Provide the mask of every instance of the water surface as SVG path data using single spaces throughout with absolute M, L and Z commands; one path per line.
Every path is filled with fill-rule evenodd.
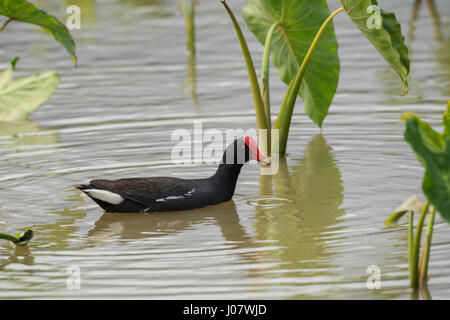
M 344 14 L 338 15 L 335 20 L 341 63 L 341 72 L 338 90 L 321 132 L 306 116 L 301 101 L 296 106 L 288 146 L 288 153 L 275 176 L 260 176 L 258 165 L 246 165 L 241 174 L 233 201 L 198 210 L 150 215 L 106 213 L 72 186 L 97 178 L 118 178 L 142 176 L 204 177 L 214 173 L 215 164 L 174 165 L 169 157 L 175 142 L 169 138 L 176 128 L 193 130 L 194 120 L 202 119 L 204 129 L 248 129 L 256 126 L 246 71 L 234 31 L 219 1 L 201 1 L 197 13 L 198 53 L 194 88 L 185 51 L 184 20 L 176 12 L 176 0 L 78 0 L 82 10 L 82 29 L 73 31 L 78 47 L 79 67 L 74 69 L 66 52 L 44 32 L 27 24 L 11 23 L 1 35 L 0 54 L 3 69 L 15 55 L 21 56 L 17 72 L 19 76 L 54 69 L 62 75 L 61 84 L 50 100 L 31 116 L 30 121 L 0 124 L 0 229 L 16 233 L 30 226 L 37 234 L 28 247 L 16 248 L 5 242 L 0 243 L 0 298 L 33 298 L 292 299 L 407 299 L 416 297 L 409 288 L 405 223 L 386 229 L 383 222 L 403 200 L 414 194 L 421 196 L 422 168 L 402 136 L 404 127 L 399 118 L 403 112 L 415 112 L 441 130 L 441 117 L 450 93 L 449 22 L 450 6 L 447 0 L 436 1 L 439 23 L 424 3 L 416 13 L 413 9 L 413 0 L 380 1 L 383 8 L 396 12 L 409 47 L 411 61 L 410 94 L 400 98 L 401 81 Z M 434 299 L 450 298 L 450 242 L 448 225 L 438 216 L 436 223 L 431 256 L 429 291 Z M 35 2 L 59 17 L 66 17 L 65 9 L 72 1 L 50 0 Z M 276 113 L 286 88 L 272 69 L 272 103 Z M 370 264 L 381 269 L 381 290 L 369 290 L 366 284 Z M 80 290 L 67 288 L 68 267 L 81 270 Z M 244 27 L 258 70 L 263 48 Z M 244 0 L 233 0 L 232 6 L 237 14 L 245 4 Z M 330 8 L 337 9 L 338 1 L 330 1 Z

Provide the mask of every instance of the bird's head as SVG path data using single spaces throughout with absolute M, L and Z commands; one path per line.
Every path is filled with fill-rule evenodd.
M 268 164 L 271 162 L 259 150 L 256 141 L 252 137 L 246 136 L 247 137 L 235 139 L 233 143 L 229 145 L 224 155 L 224 160 L 226 164 L 244 164 L 252 159 L 264 164 Z

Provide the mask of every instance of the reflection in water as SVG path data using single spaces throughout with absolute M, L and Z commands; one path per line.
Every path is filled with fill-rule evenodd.
M 79 249 L 78 244 L 72 244 L 73 239 L 77 243 L 80 236 L 79 231 L 80 227 L 75 223 L 78 221 L 86 217 L 87 213 L 85 210 L 78 209 L 79 203 L 84 201 L 81 195 L 77 192 L 71 192 L 69 197 L 64 200 L 69 203 L 70 207 L 55 211 L 48 212 L 48 215 L 56 215 L 57 219 L 52 223 L 46 224 L 34 225 L 30 228 L 35 232 L 35 237 L 32 242 L 33 245 L 38 244 L 39 248 L 44 248 L 47 250 L 70 250 Z
M 200 209 L 183 211 L 177 211 L 169 213 L 154 213 L 150 214 L 134 213 L 104 213 L 102 217 L 95 223 L 95 228 L 88 232 L 89 245 L 100 245 L 114 238 L 119 238 L 125 240 L 157 237 L 192 229 L 195 225 L 203 223 L 213 218 L 220 228 L 223 236 L 227 242 L 232 242 L 240 245 L 246 242 L 248 242 L 249 238 L 239 221 L 239 217 L 236 210 L 233 200 L 222 204 Z
M 426 300 L 432 300 L 432 297 L 428 287 L 428 285 L 426 282 L 425 284 L 421 284 L 421 286 L 417 289 L 412 289 L 411 294 L 410 296 L 411 300 L 421 300 L 419 299 Z
M 76 5 L 80 7 L 81 11 L 81 26 L 86 23 L 91 25 L 96 23 L 96 13 L 95 0 L 79 0 L 75 1 L 71 0 L 64 0 L 63 2 L 65 7 L 63 8 L 67 8 L 72 5 Z
M 430 88 L 426 86 L 428 77 L 433 83 L 432 89 L 440 90 L 443 97 L 450 96 L 450 88 L 447 84 L 450 80 L 450 72 L 437 72 L 436 69 L 440 71 L 445 70 L 450 70 L 450 61 L 449 57 L 450 47 L 449 37 L 444 37 L 444 33 L 448 34 L 448 25 L 442 25 L 439 10 L 436 6 L 435 0 L 426 0 L 426 4 L 434 29 L 434 33 L 433 38 L 436 42 L 436 46 L 432 45 L 425 46 L 435 55 L 433 69 L 427 65 L 427 78 L 415 79 L 409 80 L 411 89 L 407 96 L 398 98 L 398 94 L 399 90 L 397 85 L 395 85 L 396 79 L 396 75 L 386 69 L 380 70 L 376 75 L 381 79 L 380 83 L 386 85 L 385 91 L 389 104 L 409 104 L 426 99 L 427 92 Z M 412 16 L 409 22 L 409 30 L 406 42 L 408 49 L 408 54 L 411 60 L 414 60 L 413 54 L 417 50 L 421 60 L 423 56 L 424 47 L 422 43 L 414 49 L 413 45 L 416 40 L 417 30 L 423 28 L 424 21 L 420 19 L 420 10 L 422 7 L 422 0 L 415 0 L 413 4 Z M 440 74 L 439 78 L 435 75 Z
M 415 0 L 413 6 L 412 17 L 410 21 L 409 22 L 409 28 L 408 37 L 406 40 L 406 44 L 409 49 L 410 46 L 410 42 L 414 41 L 415 37 L 416 23 L 418 17 L 419 11 L 422 1 L 423 0 Z
M 153 5 L 161 5 L 165 3 L 167 1 L 161 0 L 121 0 L 123 3 L 138 7 L 141 7 Z
M 197 75 L 196 74 L 196 58 L 195 53 L 193 54 L 189 53 L 188 56 L 188 79 L 187 84 L 190 88 L 190 95 L 192 98 L 197 112 L 200 112 L 201 110 L 198 102 L 198 98 L 196 90 Z
M 444 41 L 440 16 L 434 0 L 426 0 L 428 9 L 434 28 L 435 36 L 439 43 Z M 416 37 L 415 31 L 417 27 L 417 22 L 418 22 L 420 7 L 421 9 L 422 0 L 415 0 L 413 6 L 412 17 L 409 24 L 409 30 L 408 37 L 407 41 L 408 45 L 414 41 Z
M 0 259 L 0 271 L 4 271 L 7 267 L 8 265 L 13 264 L 20 264 L 29 266 L 34 265 L 34 257 L 31 255 L 29 245 L 24 245 L 26 246 L 14 246 L 14 253 L 5 259 Z
M 306 149 L 304 158 L 296 160 L 294 165 L 288 167 L 285 158 L 280 159 L 280 165 L 279 172 L 272 177 L 260 175 L 260 199 L 256 207 L 256 230 L 258 239 L 276 240 L 281 248 L 276 253 L 282 261 L 285 268 L 294 269 L 296 273 L 305 268 L 317 268 L 329 265 L 332 251 L 328 251 L 324 234 L 342 228 L 335 226 L 344 210 L 339 208 L 343 200 L 343 188 L 341 176 L 333 155 L 323 136 L 319 134 L 312 139 Z
M 443 41 L 443 36 L 441 28 L 441 23 L 439 14 L 435 4 L 435 0 L 427 0 L 427 6 L 435 28 L 435 33 L 438 40 L 439 41 Z
M 261 262 L 264 253 L 260 251 L 256 252 L 249 250 L 252 247 L 258 247 L 253 238 L 247 234 L 240 222 L 239 216 L 236 211 L 235 203 L 232 200 L 224 203 L 200 209 L 172 212 L 144 214 L 140 213 L 109 213 L 105 212 L 101 218 L 95 223 L 95 228 L 89 231 L 86 247 L 97 247 L 110 244 L 118 239 L 124 244 L 127 244 L 130 240 L 154 238 L 191 230 L 196 228 L 200 225 L 214 221 L 220 229 L 224 240 L 224 244 L 232 246 L 233 250 L 239 250 L 235 253 L 239 258 L 241 263 L 251 265 Z M 256 270 L 249 269 L 248 277 L 252 278 L 260 277 L 260 273 Z
M 41 129 L 37 123 L 27 120 L 23 120 L 21 121 L 12 121 L 8 122 L 4 121 L 0 121 L 0 148 L 11 149 L 16 150 L 13 152 L 18 152 L 17 149 L 24 146 L 38 145 L 42 145 L 46 146 L 51 145 L 55 145 L 58 141 L 58 137 L 56 133 Z
M 167 1 L 163 0 L 119 0 L 119 3 L 123 4 L 124 6 L 136 8 L 135 12 L 139 14 L 143 14 L 146 16 L 155 18 L 160 17 L 165 17 L 172 16 L 176 6 L 176 2 Z M 149 10 L 143 10 L 145 9 L 151 9 Z M 128 7 L 124 9 L 129 9 Z
M 58 148 L 59 135 L 52 131 L 41 129 L 37 123 L 27 120 L 23 120 L 21 121 L 14 121 L 8 122 L 0 121 L 0 149 L 6 149 L 9 154 L 8 157 L 16 167 L 38 168 L 36 164 L 31 164 L 22 158 L 23 154 L 33 152 L 37 154 L 43 151 L 50 151 Z

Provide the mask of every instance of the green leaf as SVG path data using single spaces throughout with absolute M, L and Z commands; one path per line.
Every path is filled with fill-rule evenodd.
M 428 199 L 439 212 L 444 219 L 450 223 L 450 139 L 447 139 L 444 146 L 441 150 L 437 150 L 428 143 L 423 130 L 421 130 L 421 121 L 417 117 L 411 116 L 405 116 L 406 122 L 405 139 L 412 147 L 414 151 L 425 166 L 426 170 L 422 186 L 424 192 Z
M 423 121 L 416 115 L 409 113 L 407 113 L 402 116 L 402 120 L 405 121 L 412 118 L 416 119 L 418 123 L 418 128 L 421 135 L 427 147 L 428 148 L 435 151 L 439 151 L 443 149 L 445 144 L 445 140 L 441 134 L 433 129 L 428 123 Z
M 51 71 L 44 74 L 35 74 L 29 77 L 13 80 L 9 79 L 0 90 L 0 120 L 4 120 L 9 121 L 14 120 L 25 119 L 42 104 L 47 101 L 59 83 L 60 77 L 56 72 Z M 14 68 L 13 63 L 10 69 Z M 3 79 L 3 73 L 1 78 Z
M 317 32 L 322 24 L 330 14 L 326 0 L 317 0 L 313 1 L 303 0 L 283 0 L 279 1 L 267 0 L 248 0 L 248 5 L 243 10 L 243 16 L 249 28 L 263 45 L 269 30 L 273 24 L 277 24 L 273 32 L 271 52 L 274 64 L 277 68 L 281 79 L 288 85 L 295 76 Z M 339 60 L 337 52 L 337 42 L 335 37 L 333 24 L 331 22 L 324 32 L 312 56 L 301 83 L 299 94 L 304 102 L 306 113 L 317 125 L 321 126 L 335 93 L 339 76 Z
M 19 59 L 19 57 L 15 57 L 10 63 L 11 67 L 6 70 L 0 74 L 0 90 L 4 88 L 12 79 L 13 71 L 15 70 L 15 66 L 17 62 Z
M 21 246 L 25 245 L 33 238 L 34 234 L 34 233 L 31 229 L 27 229 L 25 232 L 17 236 L 18 237 L 20 242 L 16 243 L 16 245 Z
M 379 7 L 376 0 L 340 0 L 346 12 L 355 24 L 397 73 L 400 77 L 403 83 L 403 95 L 408 92 L 407 74 L 409 74 L 410 64 L 408 56 L 408 50 L 404 42 L 404 37 L 401 33 L 401 28 L 393 12 L 386 12 Z M 377 21 L 378 16 L 380 19 Z
M 444 128 L 444 132 L 443 136 L 446 141 L 450 136 L 450 101 L 448 101 L 447 104 L 447 110 L 444 114 L 443 119 Z
M 8 17 L 11 19 L 40 26 L 64 46 L 71 56 L 75 66 L 77 63 L 76 52 L 76 45 L 70 33 L 64 24 L 62 23 L 55 17 L 36 7 L 30 2 L 23 0 L 0 0 L 0 15 Z

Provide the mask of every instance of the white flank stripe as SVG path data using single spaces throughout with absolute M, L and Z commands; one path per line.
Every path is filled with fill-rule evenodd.
M 86 189 L 85 192 L 89 194 L 92 197 L 108 203 L 117 205 L 118 204 L 122 203 L 125 199 L 121 196 L 120 195 L 106 190 L 94 189 Z

